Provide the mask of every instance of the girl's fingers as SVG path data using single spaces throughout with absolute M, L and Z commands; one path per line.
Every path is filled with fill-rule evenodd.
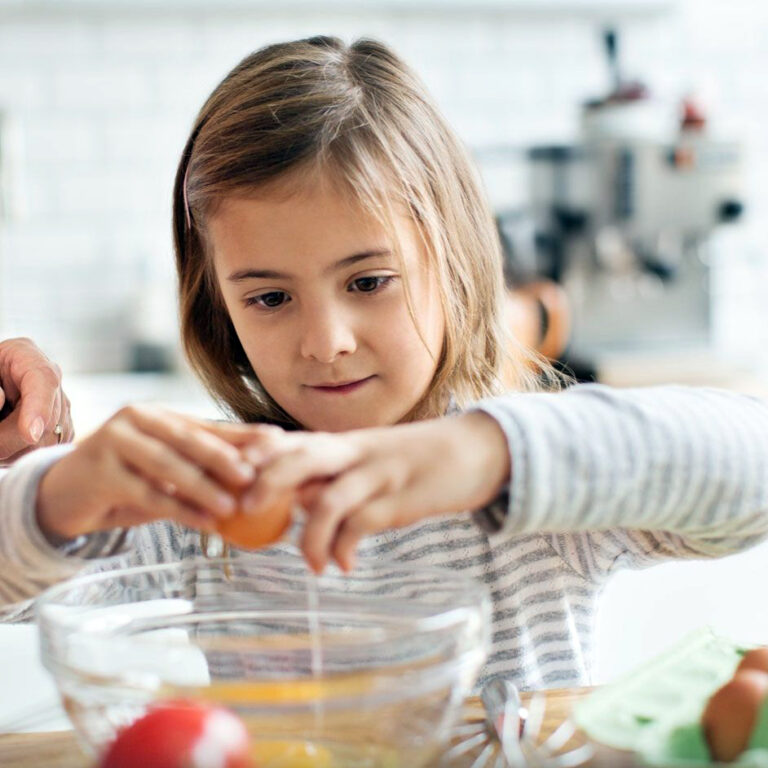
M 379 472 L 372 472 L 370 467 L 350 470 L 335 481 L 331 481 L 317 495 L 312 505 L 305 508 L 308 514 L 302 536 L 301 547 L 308 562 L 316 571 L 322 571 L 330 556 L 333 543 L 337 537 L 339 531 L 351 517 L 355 517 L 355 510 L 363 508 L 385 487 L 388 481 L 385 475 Z
M 297 488 L 310 481 L 331 477 L 354 466 L 361 458 L 361 452 L 348 437 L 344 440 L 329 436 L 308 436 L 299 441 L 291 441 L 286 445 L 294 445 L 284 452 L 280 448 L 278 454 L 261 467 L 256 481 L 253 486 L 244 496 L 242 502 L 245 510 L 259 508 L 275 502 L 286 490 Z
M 343 571 L 348 572 L 352 571 L 356 563 L 357 548 L 361 539 L 367 532 L 361 529 L 357 515 L 353 515 L 343 521 L 332 545 L 330 555 L 337 563 Z
M 326 480 L 313 480 L 301 486 L 297 491 L 296 501 L 299 506 L 305 510 L 309 509 L 313 507 L 318 497 L 328 485 L 330 481 Z
M 189 527 L 215 533 L 215 518 L 201 510 L 195 508 L 178 499 L 168 495 L 146 482 L 143 478 L 135 474 L 129 467 L 125 467 L 120 483 L 122 503 L 111 510 L 104 522 L 104 528 L 123 527 L 131 527 L 163 519 L 173 520 Z
M 264 441 L 271 441 L 290 434 L 275 425 L 261 424 L 248 424 L 225 422 L 215 422 L 211 421 L 201 422 L 194 421 L 191 417 L 184 417 L 190 422 L 198 425 L 203 429 L 237 447 L 241 447 Z
M 153 486 L 169 489 L 177 499 L 184 500 L 223 517 L 229 516 L 234 512 L 236 504 L 234 496 L 217 484 L 198 466 L 190 462 L 170 448 L 168 444 L 121 423 L 117 422 L 113 425 L 113 431 L 118 438 L 117 445 L 120 460 L 134 471 L 150 481 Z
M 386 528 L 390 528 L 396 511 L 397 497 L 383 496 L 373 500 L 361 510 L 346 517 L 340 524 L 330 545 L 330 555 L 346 573 L 350 571 L 355 567 L 358 546 L 361 539 L 368 535 L 380 532 Z
M 130 419 L 141 431 L 161 441 L 172 448 L 180 455 L 185 457 L 228 487 L 241 487 L 252 481 L 255 475 L 253 467 L 242 459 L 239 450 L 232 445 L 218 438 L 212 433 L 190 419 L 176 417 L 166 413 L 139 408 L 130 408 Z
M 289 433 L 277 428 L 267 431 L 261 431 L 252 435 L 250 440 L 240 448 L 244 459 L 256 467 L 260 467 L 272 459 L 276 454 L 290 450 L 291 446 L 299 444 L 302 439 L 303 433 Z

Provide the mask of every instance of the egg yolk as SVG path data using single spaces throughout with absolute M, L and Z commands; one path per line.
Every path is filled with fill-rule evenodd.
M 276 741 L 266 741 L 256 743 L 252 746 L 251 753 L 252 758 L 260 768 L 332 768 L 332 755 L 327 749 L 310 743 L 302 742 Z

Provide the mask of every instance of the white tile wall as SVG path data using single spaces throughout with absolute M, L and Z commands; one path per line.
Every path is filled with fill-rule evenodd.
M 423 4 L 410 11 L 402 4 L 368 5 L 358 14 L 338 5 L 323 14 L 305 6 L 235 3 L 216 13 L 197 3 L 188 13 L 180 3 L 127 5 L 105 2 L 49 4 L 0 3 L 0 113 L 14 120 L 23 138 L 11 187 L 11 218 L 0 225 L 0 335 L 30 334 L 68 370 L 108 370 L 123 367 L 141 293 L 151 290 L 174 304 L 170 233 L 170 193 L 176 160 L 195 112 L 217 81 L 245 54 L 266 42 L 323 32 L 351 39 L 364 33 L 387 40 L 417 69 L 464 139 L 472 146 L 573 139 L 576 130 L 578 101 L 604 91 L 606 81 L 595 15 L 525 13 L 495 2 L 468 13 L 466 4 L 454 3 L 439 12 Z M 636 16 L 624 26 L 627 70 L 646 77 L 662 96 L 675 98 L 692 83 L 704 85 L 719 123 L 742 133 L 750 143 L 750 206 L 763 213 L 768 164 L 767 87 L 759 73 L 768 70 L 768 47 L 764 43 L 768 12 L 760 1 L 739 0 L 729 3 L 682 0 L 671 14 Z M 758 252 L 767 238 L 759 214 L 754 232 Z M 175 338 L 173 322 L 164 317 L 157 335 Z M 740 325 L 726 310 L 725 329 Z M 721 302 L 728 308 L 729 292 L 720 290 Z

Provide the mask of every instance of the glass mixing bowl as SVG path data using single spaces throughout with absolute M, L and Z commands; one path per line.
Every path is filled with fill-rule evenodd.
M 86 749 L 98 755 L 121 728 L 141 716 L 153 701 L 183 698 L 204 699 L 228 706 L 240 715 L 251 733 L 256 761 L 260 768 L 290 765 L 284 755 L 298 753 L 316 756 L 307 765 L 341 768 L 417 768 L 433 762 L 450 735 L 450 729 L 487 653 L 491 604 L 485 587 L 458 573 L 390 561 L 363 565 L 347 576 L 334 569 L 316 578 L 298 556 L 275 549 L 220 559 L 202 558 L 81 576 L 46 591 L 37 602 L 43 663 L 54 677 L 66 709 Z

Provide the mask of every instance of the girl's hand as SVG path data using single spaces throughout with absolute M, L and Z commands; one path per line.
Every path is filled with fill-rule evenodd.
M 245 510 L 268 505 L 288 488 L 297 488 L 307 516 L 301 547 L 310 566 L 320 573 L 331 556 L 345 570 L 353 569 L 358 541 L 365 535 L 409 525 L 424 518 L 480 508 L 493 500 L 510 476 L 510 461 L 505 436 L 495 420 L 481 412 L 392 427 L 359 430 L 345 433 L 288 433 L 280 440 L 251 444 L 243 453 L 260 469 L 256 482 L 242 499 Z
M 39 527 L 47 537 L 67 539 L 99 530 L 138 525 L 160 519 L 174 520 L 188 526 L 212 532 L 217 518 L 232 515 L 237 504 L 234 494 L 253 482 L 254 468 L 242 459 L 241 451 L 233 444 L 244 431 L 242 427 L 197 421 L 188 417 L 149 407 L 130 406 L 121 410 L 97 431 L 51 467 L 40 483 L 37 500 L 37 516 Z

